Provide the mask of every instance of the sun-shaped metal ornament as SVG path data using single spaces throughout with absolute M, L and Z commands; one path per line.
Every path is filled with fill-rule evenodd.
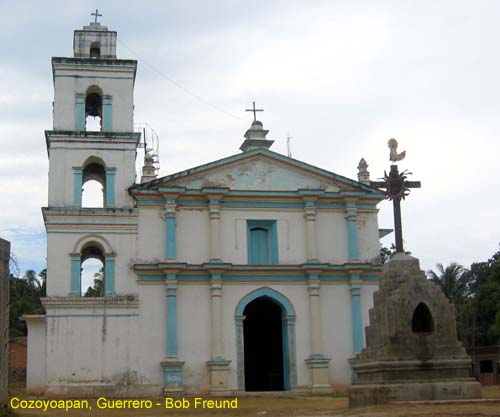
M 392 164 L 389 176 L 384 170 L 384 176 L 382 179 L 385 184 L 385 194 L 387 199 L 392 200 L 396 200 L 400 201 L 409 195 L 410 191 L 408 187 L 406 182 L 408 175 L 411 175 L 412 173 L 406 170 L 400 173 L 398 171 L 396 166 Z

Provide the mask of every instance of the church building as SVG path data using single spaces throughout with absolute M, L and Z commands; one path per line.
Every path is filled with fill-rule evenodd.
M 147 152 L 141 177 L 136 177 L 136 158 L 142 135 L 134 130 L 134 89 L 137 61 L 116 58 L 117 33 L 96 22 L 74 32 L 73 57 L 52 57 L 54 89 L 53 128 L 45 132 L 49 163 L 48 206 L 42 208 L 47 235 L 47 297 L 43 299 L 46 315 L 25 317 L 29 327 L 27 389 L 51 395 L 109 395 L 121 396 L 198 394 L 233 395 L 247 391 L 331 392 L 348 388 L 353 377 L 348 360 L 361 350 L 380 268 L 377 205 L 385 196 L 370 185 L 365 161 L 361 160 L 357 181 L 272 151 L 273 142 L 256 115 L 240 143 L 237 137 L 228 157 L 158 178 L 151 156 Z M 89 298 L 82 289 L 82 265 L 89 259 L 97 259 L 103 264 L 101 293 Z M 82 188 L 90 181 L 98 181 L 104 194 L 102 207 L 83 207 Z M 98 129 L 90 130 L 86 121 L 89 116 L 100 118 Z

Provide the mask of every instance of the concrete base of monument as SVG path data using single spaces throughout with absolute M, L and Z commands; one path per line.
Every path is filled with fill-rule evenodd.
M 472 378 L 466 380 L 452 381 L 410 382 L 375 384 L 365 384 L 353 385 L 349 391 L 349 406 L 352 407 L 381 404 L 405 401 L 428 401 L 476 399 L 481 398 L 481 385 L 475 380 Z

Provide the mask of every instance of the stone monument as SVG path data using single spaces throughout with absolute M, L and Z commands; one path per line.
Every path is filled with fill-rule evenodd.
M 365 330 L 366 348 L 349 361 L 356 377 L 349 393 L 349 402 L 351 406 L 386 403 L 396 401 L 465 399 L 480 398 L 480 384 L 468 375 L 472 361 L 457 338 L 454 306 L 447 299 L 439 287 L 428 280 L 420 268 L 418 259 L 405 254 L 403 250 L 400 206 L 400 202 L 408 193 L 410 188 L 420 187 L 420 183 L 406 181 L 407 172 L 399 173 L 396 165 L 391 165 L 390 174 L 384 177 L 385 182 L 372 182 L 372 186 L 386 189 L 386 196 L 394 202 L 396 253 L 384 266 L 379 282 L 379 290 L 374 293 L 374 306 L 370 311 L 370 324 Z M 397 142 L 393 138 L 388 142 L 391 149 L 391 161 L 395 162 L 404 158 L 405 154 L 396 152 Z

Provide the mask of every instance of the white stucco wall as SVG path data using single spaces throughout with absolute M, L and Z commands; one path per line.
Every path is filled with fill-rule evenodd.
M 130 267 L 130 262 L 136 257 L 137 249 L 137 235 L 136 231 L 112 233 L 102 231 L 90 231 L 88 228 L 87 231 L 75 232 L 49 232 L 47 236 L 47 296 L 68 296 L 70 291 L 71 275 L 71 260 L 70 255 L 77 247 L 79 242 L 95 241 L 94 235 L 104 238 L 109 244 L 112 251 L 116 253 L 115 260 L 115 292 L 119 294 L 128 294 L 137 293 L 138 289 L 136 282 L 136 276 Z
M 28 329 L 27 364 L 26 389 L 38 392 L 44 389 L 46 382 L 46 324 L 44 316 L 24 316 Z
M 76 94 L 85 94 L 89 86 L 98 86 L 104 95 L 112 96 L 112 126 L 114 132 L 133 132 L 133 102 L 134 70 L 133 66 L 122 66 L 104 67 L 96 71 L 92 71 L 77 65 L 61 68 L 56 64 L 54 83 L 54 97 L 53 126 L 54 130 L 75 130 L 75 106 Z
M 97 157 L 103 160 L 106 168 L 116 168 L 115 179 L 115 207 L 131 207 L 133 203 L 127 189 L 135 183 L 135 163 L 136 151 L 135 144 L 123 144 L 118 146 L 105 138 L 100 138 L 97 150 L 95 143 L 82 141 L 78 142 L 73 140 L 68 143 L 52 143 L 49 156 L 49 192 L 48 205 L 57 207 L 74 205 L 74 167 L 81 167 L 89 157 Z
M 358 240 L 360 259 L 364 262 L 371 262 L 378 263 L 380 254 L 379 232 L 378 225 L 377 211 L 371 211 L 369 212 L 359 212 L 357 221 L 358 227 Z
M 185 262 L 194 264 L 198 264 L 209 261 L 209 225 L 208 210 L 179 210 L 176 214 L 176 231 L 177 259 L 181 262 Z M 163 224 L 163 230 L 165 230 L 165 224 Z

